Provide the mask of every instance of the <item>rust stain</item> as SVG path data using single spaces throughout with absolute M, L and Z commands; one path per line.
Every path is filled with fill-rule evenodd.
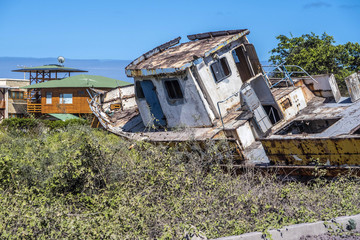
M 307 165 L 313 163 L 314 161 L 318 161 L 323 164 L 331 163 L 330 165 L 338 166 L 346 164 L 349 165 L 360 165 L 360 137 L 356 136 L 349 136 L 345 138 L 318 138 L 296 139 L 262 139 L 261 141 L 271 161 L 277 164 L 284 164 L 286 163 L 296 165 Z

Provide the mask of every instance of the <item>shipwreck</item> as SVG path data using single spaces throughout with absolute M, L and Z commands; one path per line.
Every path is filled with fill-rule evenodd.
M 201 33 L 188 36 L 189 41 L 180 44 L 180 37 L 154 48 L 133 61 L 125 69 L 127 76 L 134 78 L 134 85 L 117 88 L 107 92 L 95 89 L 90 93 L 92 97 L 89 106 L 104 128 L 120 136 L 130 139 L 164 143 L 191 141 L 203 142 L 208 140 L 221 141 L 225 140 L 234 147 L 239 158 L 237 162 L 240 166 L 254 166 L 268 169 L 274 168 L 291 174 L 303 174 L 319 166 L 337 172 L 350 169 L 357 169 L 360 157 L 360 75 L 356 72 L 345 79 L 350 97 L 342 97 L 334 76 L 330 74 L 311 76 L 299 66 L 280 65 L 265 69 L 260 63 L 254 47 L 247 39 L 248 29 L 235 30 Z

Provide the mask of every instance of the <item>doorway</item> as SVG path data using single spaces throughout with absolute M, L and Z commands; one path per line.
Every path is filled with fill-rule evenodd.
M 149 106 L 150 111 L 154 119 L 153 120 L 153 124 L 156 126 L 166 127 L 166 119 L 161 107 L 156 91 L 156 89 L 152 81 L 148 80 L 145 80 L 140 82 L 143 93 L 147 103 Z
M 252 74 L 247 61 L 245 53 L 242 47 L 241 46 L 231 51 L 236 64 L 236 66 L 240 75 L 242 82 L 244 82 L 250 79 L 253 75 L 254 74 Z

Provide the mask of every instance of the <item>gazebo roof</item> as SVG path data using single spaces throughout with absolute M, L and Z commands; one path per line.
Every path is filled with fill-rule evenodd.
M 65 67 L 61 65 L 57 64 L 48 64 L 50 65 L 46 65 L 34 67 L 27 67 L 20 69 L 12 70 L 12 72 L 34 72 L 38 71 L 55 72 L 87 72 L 89 71 L 77 69 L 73 68 Z
M 77 87 L 90 88 L 115 88 L 121 86 L 133 85 L 130 83 L 126 82 L 115 79 L 102 76 L 81 74 L 59 80 L 53 80 L 36 84 L 26 86 L 21 88 L 27 89 L 31 89 L 52 88 L 73 88 Z

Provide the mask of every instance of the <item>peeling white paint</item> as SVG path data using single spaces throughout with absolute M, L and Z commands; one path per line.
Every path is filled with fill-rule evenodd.
M 237 134 L 242 146 L 245 148 L 250 146 L 251 144 L 255 142 L 255 138 L 251 129 L 249 122 L 246 122 L 246 123 L 237 128 L 236 131 Z
M 280 104 L 288 98 L 292 105 L 285 109 L 283 107 L 283 111 L 284 119 L 287 120 L 294 118 L 299 112 L 300 110 L 304 109 L 307 105 L 307 103 L 303 92 L 301 88 L 300 87 L 296 89 L 289 94 L 283 97 L 279 100 L 278 101 L 279 105 L 282 105 Z

